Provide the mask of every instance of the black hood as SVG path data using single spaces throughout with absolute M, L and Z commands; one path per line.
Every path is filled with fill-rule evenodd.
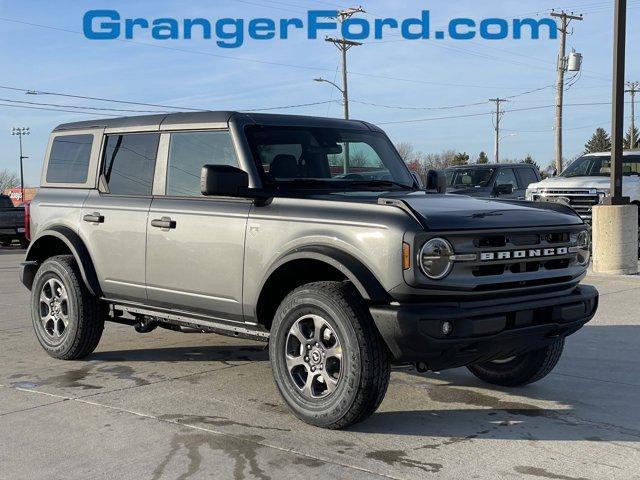
M 560 204 L 474 198 L 460 195 L 444 195 L 426 194 L 421 191 L 416 193 L 384 195 L 382 199 L 402 202 L 421 222 L 426 229 L 433 230 L 482 229 L 530 227 L 544 227 L 568 225 L 578 225 L 583 223 L 582 219 L 570 208 Z

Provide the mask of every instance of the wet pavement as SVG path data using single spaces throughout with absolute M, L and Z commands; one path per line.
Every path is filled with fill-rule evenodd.
M 51 359 L 43 352 L 33 334 L 28 313 L 28 293 L 17 281 L 17 266 L 24 252 L 17 249 L 0 249 L 0 479 L 96 478 L 141 479 L 209 478 L 274 480 L 308 478 L 356 479 L 373 478 L 413 479 L 442 478 L 583 480 L 640 478 L 640 278 L 589 276 L 588 281 L 602 291 L 600 311 L 593 322 L 568 340 L 563 359 L 551 375 L 539 383 L 524 388 L 508 389 L 484 385 L 463 369 L 425 375 L 403 370 L 393 371 L 388 394 L 379 411 L 365 422 L 342 432 L 320 430 L 301 423 L 290 414 L 274 388 L 264 344 L 213 335 L 175 333 L 159 329 L 147 334 L 136 334 L 132 328 L 108 323 L 97 351 L 84 361 L 66 362 Z

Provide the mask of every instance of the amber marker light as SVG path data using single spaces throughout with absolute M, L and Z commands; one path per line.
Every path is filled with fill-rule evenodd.
M 409 244 L 407 243 L 403 243 L 402 258 L 403 270 L 407 270 L 411 268 L 411 248 Z

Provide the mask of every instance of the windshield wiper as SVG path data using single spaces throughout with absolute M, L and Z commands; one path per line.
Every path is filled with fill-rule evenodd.
M 405 190 L 414 190 L 414 186 L 407 185 L 402 183 L 390 180 L 377 180 L 355 180 L 347 182 L 349 185 L 360 186 L 394 186 L 399 187 Z

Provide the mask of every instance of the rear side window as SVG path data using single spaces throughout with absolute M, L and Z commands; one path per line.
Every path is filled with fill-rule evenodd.
M 102 172 L 105 176 L 110 193 L 118 195 L 131 195 L 150 196 L 152 191 L 154 172 L 159 139 L 159 134 L 128 134 L 124 135 L 110 135 L 106 136 L 106 142 Z
M 47 183 L 58 183 L 69 184 L 73 183 L 84 184 L 87 180 L 93 140 L 93 135 L 67 135 L 56 137 L 53 141 L 49 157 L 46 179 Z
M 521 188 L 527 188 L 530 184 L 538 182 L 538 179 L 533 169 L 527 168 L 519 168 L 517 170 L 520 180 Z
M 166 185 L 166 194 L 170 196 L 201 196 L 200 177 L 203 165 L 220 165 L 239 166 L 237 161 L 229 132 L 223 131 L 211 131 L 209 132 L 195 132 L 175 133 L 171 134 Z

